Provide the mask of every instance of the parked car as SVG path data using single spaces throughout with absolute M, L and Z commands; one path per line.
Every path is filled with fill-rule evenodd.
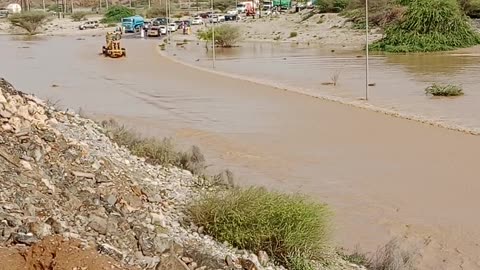
M 147 36 L 160 36 L 161 34 L 160 26 L 160 21 L 154 20 L 151 24 L 147 31 Z
M 192 21 L 192 25 L 202 25 L 204 22 L 202 18 L 203 17 L 195 17 Z
M 225 20 L 225 16 L 216 14 L 214 14 L 210 15 L 210 17 L 209 22 L 212 23 L 217 23 L 224 22 Z
M 170 23 L 169 25 L 168 23 L 167 29 L 169 32 L 173 32 L 177 31 L 178 27 L 176 23 Z
M 80 30 L 90 29 L 94 29 L 98 28 L 99 24 L 98 21 L 94 20 L 96 21 L 89 21 L 82 23 L 79 27 Z
M 227 15 L 238 15 L 238 10 L 229 10 L 228 12 L 227 10 Z
M 239 19 L 238 15 L 234 14 L 235 15 L 228 14 L 223 17 L 225 17 L 225 21 L 235 21 L 239 20 Z

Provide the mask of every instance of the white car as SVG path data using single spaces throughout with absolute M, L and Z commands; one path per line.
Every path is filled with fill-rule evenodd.
M 227 14 L 230 15 L 238 15 L 238 10 L 231 10 L 227 11 Z
M 162 26 L 159 27 L 160 34 L 162 35 L 166 35 L 167 33 L 167 27 L 162 25 Z
M 202 18 L 200 17 L 195 17 L 192 21 L 192 25 L 202 25 L 204 23 Z
M 170 32 L 175 32 L 178 28 L 177 24 L 175 23 L 169 23 L 167 27 L 167 30 Z
M 217 23 L 224 22 L 225 20 L 225 16 L 216 14 L 212 14 L 208 17 L 210 17 L 209 20 L 210 23 Z

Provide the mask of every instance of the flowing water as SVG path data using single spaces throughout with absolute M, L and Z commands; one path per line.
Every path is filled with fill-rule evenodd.
M 421 269 L 480 269 L 480 217 L 476 216 L 480 188 L 478 158 L 480 151 L 480 137 L 430 126 L 336 103 L 324 101 L 267 86 L 205 72 L 174 62 L 158 54 L 156 41 L 128 39 L 122 41 L 127 50 L 128 57 L 124 59 L 110 59 L 98 55 L 104 42 L 103 37 L 59 37 L 25 41 L 0 35 L 0 74 L 20 89 L 73 109 L 82 108 L 84 112 L 100 119 L 114 117 L 145 135 L 174 136 L 181 146 L 196 144 L 203 149 L 215 169 L 230 167 L 238 177 L 237 183 L 261 185 L 289 192 L 302 192 L 331 205 L 335 212 L 335 241 L 342 246 L 353 247 L 357 244 L 370 251 L 394 236 L 400 236 L 410 244 L 419 246 L 422 252 Z M 371 88 L 371 101 L 380 106 L 393 106 L 471 127 L 479 127 L 479 90 L 474 87 L 477 77 L 473 76 L 480 65 L 475 56 L 425 55 L 421 56 L 375 56 L 372 61 L 372 79 L 377 85 Z M 352 100 L 362 96 L 362 60 L 353 53 L 334 53 L 317 48 L 280 46 L 262 44 L 247 46 L 219 53 L 218 69 L 256 77 L 341 96 Z M 431 81 L 462 81 L 466 92 L 464 97 L 449 99 L 434 99 L 423 96 L 423 87 Z M 190 44 L 193 48 L 179 49 L 176 56 L 199 65 L 209 65 L 202 53 L 202 45 Z M 332 69 L 342 69 L 337 87 L 321 87 L 322 82 L 329 80 Z
M 480 47 L 464 53 L 439 53 L 433 54 L 389 55 L 373 54 L 370 58 L 370 70 L 369 81 L 375 85 L 368 88 L 369 103 L 379 107 L 412 115 L 454 126 L 459 126 L 480 131 L 480 79 L 478 75 L 480 71 Z M 327 50 L 317 45 L 274 43 L 245 43 L 238 47 L 225 49 L 216 48 L 216 70 L 242 75 L 247 78 L 290 88 L 299 88 L 312 95 L 341 97 L 345 101 L 354 101 L 365 97 L 365 60 L 363 52 Z M 212 50 L 206 50 L 204 43 L 191 42 L 175 48 L 170 54 L 175 54 L 179 60 L 207 68 L 212 68 Z M 465 96 L 458 98 L 433 98 L 425 95 L 424 89 L 433 83 L 451 83 L 461 85 L 465 92 Z M 336 87 L 324 85 L 336 81 Z

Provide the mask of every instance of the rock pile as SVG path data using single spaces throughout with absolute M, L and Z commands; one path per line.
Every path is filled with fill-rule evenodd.
M 146 269 L 221 269 L 235 267 L 242 269 L 239 255 L 225 245 L 217 243 L 210 237 L 202 234 L 203 230 L 189 225 L 182 211 L 186 202 L 197 194 L 195 180 L 191 173 L 174 167 L 151 166 L 140 158 L 132 156 L 128 151 L 113 144 L 98 125 L 73 113 L 57 111 L 36 98 L 17 91 L 3 78 L 0 82 L 0 160 L 0 243 L 4 246 L 30 246 L 51 235 L 59 235 L 65 238 L 81 240 L 86 246 L 95 246 L 100 253 L 106 254 L 127 265 L 137 266 Z M 233 265 L 226 265 L 225 260 L 226 255 L 235 258 Z M 245 252 L 243 257 L 252 256 Z

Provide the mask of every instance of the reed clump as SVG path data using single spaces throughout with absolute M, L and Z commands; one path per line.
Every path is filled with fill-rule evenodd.
M 406 11 L 401 20 L 397 23 L 390 25 L 385 32 L 385 37 L 371 46 L 371 50 L 391 52 L 424 52 L 443 51 L 473 46 L 480 43 L 480 35 L 473 28 L 466 17 L 460 9 L 458 2 L 455 0 L 414 0 L 409 3 Z

